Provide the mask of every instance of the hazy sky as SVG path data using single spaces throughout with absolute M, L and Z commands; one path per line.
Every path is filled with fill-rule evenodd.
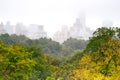
M 72 25 L 75 21 L 76 18 L 80 16 L 78 15 L 82 12 L 84 12 L 86 16 L 86 25 L 92 29 L 96 29 L 96 28 L 101 26 L 101 23 L 105 20 L 109 20 L 113 21 L 115 27 L 116 26 L 120 26 L 120 0 L 0 0 L 0 21 L 2 21 L 5 23 L 6 21 L 10 21 L 12 25 L 18 22 L 22 22 L 27 25 L 33 23 L 43 25 L 45 26 L 45 30 L 47 31 L 50 36 L 57 30 L 61 28 L 62 25 L 65 25 L 72 26 Z

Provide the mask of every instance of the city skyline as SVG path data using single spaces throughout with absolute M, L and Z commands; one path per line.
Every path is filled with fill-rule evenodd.
M 20 35 L 24 35 L 29 38 L 32 39 L 47 38 L 51 38 L 51 39 L 60 43 L 62 43 L 68 39 L 71 38 L 79 39 L 84 40 L 88 40 L 89 38 L 90 37 L 91 37 L 93 32 L 95 31 L 93 30 L 92 30 L 88 27 L 86 25 L 86 18 L 84 14 L 83 14 L 77 18 L 76 17 L 76 21 L 75 21 L 72 26 L 63 25 L 60 30 L 56 31 L 52 36 L 48 36 L 46 31 L 44 29 L 44 25 L 32 24 L 27 25 L 27 26 L 22 23 L 18 23 L 14 24 L 14 25 L 9 22 L 3 23 L 1 21 L 0 28 L 0 34 L 4 34 L 7 33 L 11 35 L 12 34 Z M 110 21 L 103 21 L 102 26 L 105 27 L 113 27 L 113 23 Z
M 48 30 L 46 30 L 46 26 L 40 24 L 33 24 L 32 22 L 31 24 L 26 24 L 24 22 L 11 23 L 10 21 L 6 21 L 6 22 L 1 22 L 2 24 L 7 25 L 7 24 L 11 24 L 11 27 L 12 25 L 19 25 L 20 24 L 20 25 L 23 25 L 23 28 L 22 29 L 25 30 L 28 29 L 28 31 L 32 31 L 35 32 L 35 30 L 38 30 L 35 27 L 29 27 L 30 25 L 36 25 L 36 26 L 39 26 L 39 25 L 44 26 L 44 29 L 48 33 L 50 32 Z M 101 26 L 98 27 L 116 27 L 116 26 L 113 26 L 113 22 L 111 20 L 105 20 L 103 22 L 101 22 L 101 24 L 100 24 Z M 75 21 L 74 22 L 73 24 L 71 24 L 71 26 L 68 26 L 68 25 L 61 25 L 61 27 L 53 32 L 51 35 L 48 34 L 48 38 L 52 38 L 53 36 L 57 31 L 61 31 L 62 28 L 62 26 L 67 26 L 69 28 L 71 28 L 74 25 Z M 91 28 L 91 27 L 89 27 L 86 25 L 86 27 L 88 27 L 90 30 L 95 31 L 96 30 Z M 9 28 L 5 26 L 6 28 Z M 76 18 L 77 20 L 78 18 Z M 119 26 L 117 26 L 118 28 Z M 9 29 L 6 29 L 9 30 Z M 12 32 L 15 33 L 15 32 Z M 11 33 L 8 33 L 11 34 Z M 85 23 L 86 24 L 86 23 Z M 97 28 L 96 28 L 97 29 Z M 8 31 L 9 32 L 9 31 Z
M 9 22 L 8 22 L 5 24 L 1 22 L 0 25 L 0 36 L 2 34 L 6 34 L 6 33 L 10 35 L 11 35 L 15 34 L 19 36 L 19 35 L 23 35 L 31 39 L 47 38 L 48 36 L 47 37 L 47 32 L 44 31 L 44 26 L 43 25 L 31 24 L 27 26 L 22 23 L 17 23 L 14 25 Z
M 84 14 L 82 14 L 77 18 L 76 19 L 75 23 L 73 23 L 73 25 L 69 27 L 65 25 L 63 26 L 62 27 L 60 31 L 56 31 L 52 36 L 53 37 L 47 36 L 47 32 L 44 31 L 44 25 L 31 24 L 28 26 L 27 26 L 22 23 L 16 23 L 16 25 L 13 25 L 9 22 L 8 22 L 5 24 L 1 23 L 0 30 L 1 28 L 0 32 L 1 30 L 1 34 L 7 33 L 11 35 L 12 34 L 20 35 L 24 35 L 29 38 L 32 39 L 46 38 L 44 37 L 48 38 L 52 38 L 51 39 L 60 43 L 62 43 L 68 39 L 71 38 L 79 39 L 84 40 L 88 40 L 90 36 L 91 38 L 93 31 L 89 28 L 86 26 L 86 18 Z M 108 21 L 107 24 L 109 24 Z M 106 23 L 105 21 L 104 23 Z
M 103 21 L 105 21 L 109 20 L 113 22 L 113 26 L 118 27 L 120 26 L 120 9 L 119 11 L 120 4 L 119 6 L 120 1 L 118 0 L 81 0 L 0 0 L 0 12 L 1 10 L 0 17 L 0 22 L 6 23 L 5 22 L 9 21 L 13 24 L 17 23 L 18 22 L 22 22 L 26 25 L 34 23 L 33 24 L 43 25 L 45 26 L 45 30 L 47 31 L 49 36 L 51 36 L 58 30 L 60 30 L 62 25 L 66 25 L 69 27 L 71 27 L 75 21 L 78 16 L 82 13 L 84 13 L 86 17 L 86 26 L 93 30 L 94 30 L 97 28 L 102 26 Z

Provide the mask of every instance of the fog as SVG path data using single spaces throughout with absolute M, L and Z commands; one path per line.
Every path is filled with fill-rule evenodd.
M 15 24 L 19 22 L 21 22 L 25 24 L 25 25 L 34 24 L 40 25 L 44 25 L 45 31 L 47 31 L 48 35 L 49 36 L 51 37 L 56 31 L 61 29 L 62 25 L 66 25 L 69 27 L 73 26 L 73 25 L 78 17 L 79 17 L 81 13 L 83 13 L 85 14 L 86 22 L 86 26 L 93 30 L 103 25 L 101 24 L 104 22 L 109 21 L 113 23 L 113 26 L 120 26 L 120 8 L 119 10 L 120 4 L 119 6 L 120 1 L 118 0 L 0 0 L 0 21 L 4 23 L 5 23 L 10 20 L 11 24 Z

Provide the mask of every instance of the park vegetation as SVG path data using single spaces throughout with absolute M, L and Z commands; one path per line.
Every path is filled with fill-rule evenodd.
M 0 80 L 120 80 L 120 32 L 120 28 L 116 27 L 111 27 L 109 28 L 105 27 L 101 27 L 96 30 L 93 34 L 93 35 L 88 41 L 84 40 L 79 40 L 71 38 L 70 38 L 61 44 L 52 40 L 53 39 L 42 38 L 34 40 L 32 40 L 22 35 L 18 36 L 14 34 L 15 35 L 11 35 L 5 34 L 0 35 Z

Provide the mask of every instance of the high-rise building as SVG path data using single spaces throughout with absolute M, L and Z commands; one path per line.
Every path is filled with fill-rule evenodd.
M 70 37 L 78 39 L 86 39 L 84 40 L 90 39 L 88 38 L 92 35 L 92 31 L 86 26 L 85 16 L 84 15 L 80 15 L 80 17 L 76 19 L 76 20 L 72 27 L 70 27 L 70 32 L 69 30 L 70 36 Z
M 73 38 L 80 39 L 88 40 L 89 38 L 92 34 L 92 32 L 86 25 L 85 14 L 84 16 L 83 14 L 78 17 L 80 18 L 77 18 L 75 22 L 72 27 L 71 27 L 68 29 L 64 27 L 65 28 L 62 27 L 61 31 L 56 32 L 53 37 L 53 41 L 54 40 L 58 42 L 62 43 L 66 40 L 71 37 Z
M 0 34 L 2 34 L 7 33 L 11 35 L 12 34 L 20 35 L 24 35 L 31 39 L 36 39 L 43 38 L 47 37 L 47 32 L 44 31 L 44 26 L 42 25 L 30 24 L 32 25 L 26 26 L 21 23 L 17 23 L 16 25 L 11 25 L 10 22 L 7 22 L 5 26 L 2 22 L 0 25 Z
M 5 34 L 6 32 L 4 28 L 4 24 L 2 22 L 0 25 L 0 34 Z
M 4 26 L 5 29 L 7 33 L 11 35 L 12 33 L 13 35 L 13 30 L 14 26 L 10 24 L 9 20 Z
M 62 43 L 70 37 L 70 35 L 68 27 L 64 25 L 63 27 L 62 25 L 61 31 L 57 31 L 53 36 L 53 40 L 58 42 Z
M 43 38 L 47 37 L 47 32 L 44 31 L 44 26 L 40 25 L 32 24 L 28 27 L 29 29 L 29 30 L 26 34 L 26 36 L 30 38 L 31 39 L 36 39 Z
M 25 35 L 27 33 L 26 26 L 21 23 L 17 23 L 14 27 L 14 33 L 18 35 Z

